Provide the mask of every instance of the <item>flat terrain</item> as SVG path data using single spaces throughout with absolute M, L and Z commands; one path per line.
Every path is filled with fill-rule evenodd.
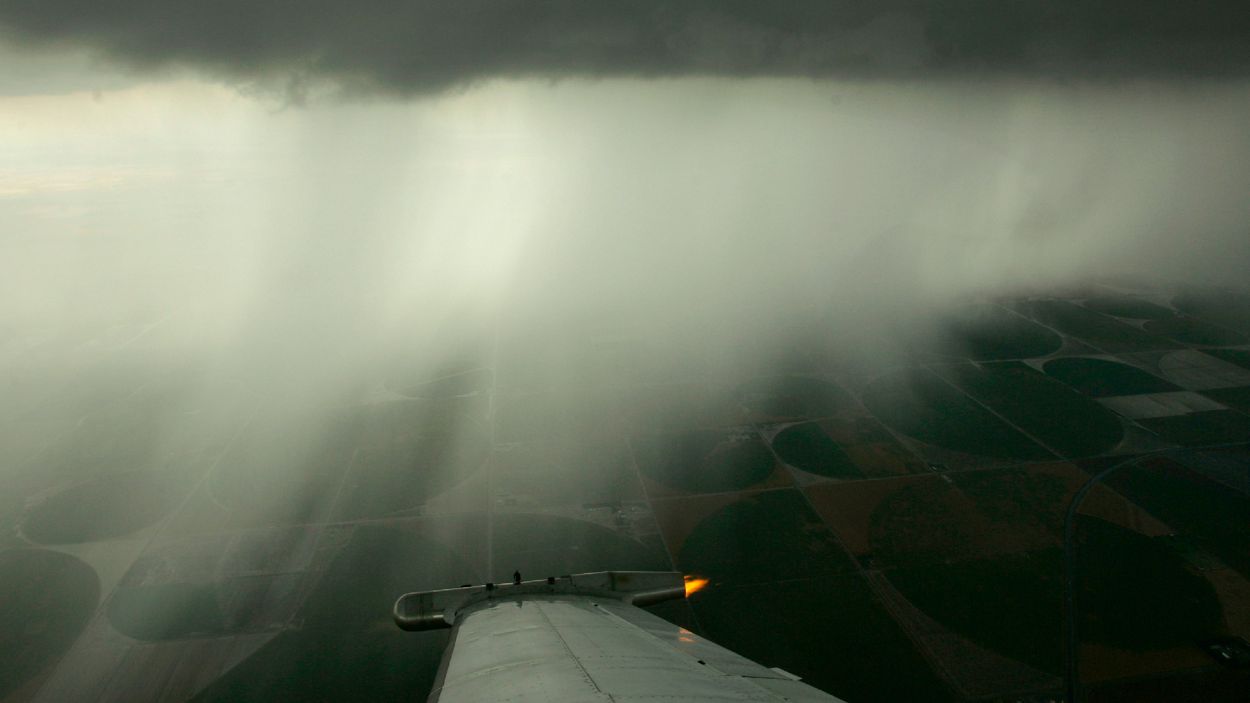
M 890 353 L 848 356 L 836 330 L 699 347 L 697 330 L 650 330 L 636 321 L 594 321 L 532 336 L 495 328 L 456 337 L 455 354 L 424 338 L 341 389 L 281 384 L 186 361 L 168 364 L 155 345 L 108 349 L 52 338 L 41 347 L 10 336 L 0 353 L 17 408 L 5 411 L 0 503 L 0 701 L 106 700 L 293 701 L 422 698 L 434 680 L 446 633 L 403 634 L 389 622 L 392 601 L 405 591 L 605 569 L 677 570 L 709 578 L 707 589 L 655 612 L 737 651 L 852 701 L 1046 700 L 1061 691 L 1063 514 L 1070 500 L 1094 472 L 1123 463 L 1083 504 L 1076 529 L 1082 670 L 1093 701 L 1243 701 L 1250 674 L 1218 665 L 1199 645 L 1214 636 L 1250 636 L 1250 309 L 1250 297 L 1226 291 L 1106 288 L 971 302 L 905 342 L 877 341 Z

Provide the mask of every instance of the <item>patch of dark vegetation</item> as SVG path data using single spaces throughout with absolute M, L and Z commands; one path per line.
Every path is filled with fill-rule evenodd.
M 754 430 L 698 430 L 652 435 L 635 439 L 633 444 L 639 468 L 644 475 L 663 484 L 692 493 L 706 493 L 738 490 L 751 487 L 767 479 L 774 471 L 776 462 L 772 453 Z
M 219 601 L 217 588 L 211 583 L 165 583 L 161 584 L 121 586 L 110 600 L 107 609 L 110 622 L 122 633 L 140 640 L 157 641 L 195 635 L 218 635 L 227 632 L 226 617 Z
M 835 478 L 863 478 L 863 474 L 843 449 L 816 423 L 804 423 L 783 429 L 772 441 L 773 448 L 784 462 L 809 473 Z
M 1082 302 L 1085 307 L 1100 313 L 1126 318 L 1152 320 L 1168 318 L 1174 316 L 1177 312 L 1167 307 L 1129 296 L 1115 295 L 1106 295 L 1088 298 Z
M 1250 386 L 1243 386 L 1239 387 L 1206 390 L 1201 393 L 1227 406 L 1241 411 L 1246 413 L 1250 413 Z
M 304 577 L 303 573 L 239 573 L 237 559 L 226 563 L 232 574 L 225 578 L 220 563 L 230 541 L 226 536 L 206 536 L 167 543 L 146 553 L 133 563 L 108 601 L 106 611 L 110 622 L 119 632 L 143 641 L 163 641 L 194 636 L 210 636 L 276 630 L 285 625 L 292 615 Z M 264 536 L 283 544 L 279 535 L 271 533 Z M 268 568 L 278 569 L 283 567 L 277 562 Z
M 1140 369 L 1122 363 L 1102 359 L 1074 357 L 1050 360 L 1043 365 L 1045 373 L 1088 396 L 1096 398 L 1177 391 L 1178 387 Z
M 366 441 L 359 449 L 344 482 L 336 512 L 336 519 L 379 517 L 417 507 L 477 473 L 486 462 L 490 447 L 489 438 L 473 423 L 466 422 L 445 428 L 429 428 L 428 424 L 414 418 L 411 424 L 399 424 L 387 431 L 377 432 L 375 438 Z
M 1034 319 L 1054 329 L 1080 339 L 1108 352 L 1119 352 L 1177 348 L 1177 343 L 1153 336 L 1116 319 L 1066 301 L 1058 300 L 1032 300 L 1020 304 L 1020 309 Z
M 1234 364 L 1243 368 L 1250 369 L 1250 350 L 1242 349 L 1203 349 L 1203 353 L 1213 356 L 1223 361 Z
M 23 533 L 33 541 L 45 544 L 82 543 L 123 536 L 155 523 L 174 509 L 187 490 L 186 480 L 181 476 L 151 472 L 134 472 L 120 475 L 100 477 L 71 487 L 45 501 L 28 514 L 23 524 Z
M 1171 416 L 1139 419 L 1135 421 L 1167 441 L 1189 447 L 1230 442 L 1243 441 L 1250 437 L 1250 416 L 1231 410 L 1211 410 Z
M 975 398 L 1048 447 L 1067 457 L 1090 456 L 1113 448 L 1123 439 L 1123 428 L 1117 416 L 1099 404 L 1019 362 L 983 364 L 980 368 L 967 365 L 944 367 L 942 373 Z
M 0 699 L 5 699 L 24 684 L 48 670 L 70 647 L 89 621 L 100 596 L 100 582 L 93 569 L 74 557 L 54 551 L 28 549 L 0 550 L 0 685 Z
M 881 420 L 903 434 L 936 446 L 969 454 L 1024 460 L 1051 458 L 1051 454 L 959 390 L 929 371 L 919 370 L 894 373 L 875 380 L 864 392 L 863 402 Z
M 1062 339 L 1052 332 L 1019 315 L 994 305 L 983 305 L 969 309 L 961 315 L 944 320 L 942 327 L 944 342 L 955 354 L 976 361 L 1032 358 L 1047 355 L 1056 351 L 1062 346 Z
M 520 570 L 527 578 L 606 570 L 672 570 L 660 542 L 644 543 L 602 526 L 586 521 L 546 515 L 501 514 L 493 517 L 492 561 L 508 573 L 515 569 Z
M 353 530 L 349 541 L 319 580 L 300 613 L 301 629 L 285 631 L 200 693 L 194 701 L 399 700 L 431 689 L 447 639 L 447 632 L 408 633 L 398 630 L 389 618 L 394 601 L 402 593 L 484 580 L 445 546 L 410 526 L 360 525 Z
M 860 574 L 839 574 L 819 578 L 746 586 L 710 586 L 690 599 L 707 636 L 717 643 L 758 662 L 778 667 L 802 677 L 805 682 L 851 701 L 883 700 L 929 702 L 949 701 L 953 698 L 905 633 L 878 602 Z M 854 637 L 840 636 L 836 633 L 854 633 Z
M 1193 539 L 1197 545 L 1214 554 L 1231 567 L 1250 579 L 1250 530 L 1246 530 L 1246 520 L 1250 513 L 1250 496 L 1233 490 L 1173 461 L 1160 458 L 1145 460 L 1115 473 L 1107 480 L 1115 489 L 1175 529 Z
M 1189 316 L 1177 316 L 1168 318 L 1148 321 L 1143 328 L 1149 333 L 1162 336 L 1183 343 L 1204 346 L 1245 344 L 1248 340 L 1244 335 Z
M 1208 322 L 1250 335 L 1250 295 L 1233 291 L 1210 289 L 1192 289 L 1174 297 L 1172 303 L 1177 309 Z
M 784 489 L 751 494 L 723 508 L 701 522 L 684 542 L 678 557 L 679 567 L 691 573 L 699 573 L 719 584 L 738 584 L 813 577 L 818 575 L 854 570 L 854 563 L 797 490 Z
M 1209 583 L 1193 571 L 1165 544 L 1094 518 L 1082 517 L 1078 530 L 1079 561 L 1077 587 L 1081 640 L 1134 651 L 1162 650 L 1174 647 L 1193 647 L 1202 639 L 1224 633 L 1221 603 Z M 1059 672 L 1061 661 L 1062 621 L 1062 551 L 1055 548 L 995 557 L 890 570 L 887 577 L 910 600 L 936 620 L 978 644 L 1046 671 Z

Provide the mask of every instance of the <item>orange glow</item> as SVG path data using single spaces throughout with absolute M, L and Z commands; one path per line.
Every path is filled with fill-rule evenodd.
M 708 579 L 687 575 L 684 577 L 685 583 L 685 595 L 688 597 L 702 589 L 708 584 Z

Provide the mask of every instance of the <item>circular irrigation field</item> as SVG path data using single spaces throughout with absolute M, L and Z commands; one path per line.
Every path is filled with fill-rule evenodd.
M 1124 318 L 1151 320 L 1170 318 L 1175 315 L 1175 311 L 1167 307 L 1129 296 L 1113 295 L 1094 296 L 1084 301 L 1085 307 L 1098 312 Z
M 1092 358 L 1071 357 L 1047 361 L 1043 366 L 1045 374 L 1089 396 L 1094 398 L 1167 392 L 1179 389 L 1174 385 L 1133 366 L 1114 361 Z
M 717 584 L 736 584 L 819 577 L 833 572 L 848 571 L 854 568 L 850 558 L 797 490 L 784 489 L 751 494 L 721 509 L 703 520 L 682 544 L 678 560 L 682 568 L 705 576 Z
M 97 604 L 100 594 L 99 580 L 93 569 L 79 559 L 58 552 L 32 549 L 13 549 L 0 552 L 0 621 L 0 699 L 4 699 L 31 679 L 51 667 L 69 648 L 88 622 Z
M 863 399 L 865 404 L 878 419 L 904 434 L 932 445 L 964 453 L 1024 460 L 1046 458 L 1050 454 L 943 380 L 928 371 L 905 372 L 891 374 L 876 380 L 865 389 Z
M 710 493 L 745 489 L 765 480 L 774 472 L 775 458 L 763 440 L 754 431 L 724 430 L 694 430 L 683 432 L 659 434 L 636 440 L 634 446 L 640 469 L 644 475 L 660 483 L 692 493 Z
M 155 523 L 175 508 L 186 491 L 186 481 L 178 476 L 152 472 L 133 472 L 119 475 L 105 476 L 75 485 L 57 494 L 35 507 L 25 518 L 22 532 L 32 541 L 45 544 L 81 543 L 123 536 Z
M 1080 525 L 1078 598 L 1080 607 L 1082 640 L 1134 651 L 1146 651 L 1191 646 L 1196 641 L 1223 633 L 1222 607 L 1210 583 L 1188 568 L 1181 558 L 1158 541 L 1097 519 L 1083 517 Z M 938 622 L 980 645 L 1046 671 L 1059 672 L 1061 649 L 1062 551 L 1057 548 L 893 569 L 886 573 L 892 584 L 915 605 Z
M 810 422 L 786 427 L 772 439 L 772 447 L 779 457 L 788 464 L 809 473 L 832 478 L 850 479 L 863 478 L 863 474 L 839 444 L 832 439 L 817 422 Z
M 963 453 L 1014 460 L 1036 460 L 1053 456 L 1030 436 L 1066 456 L 1092 456 L 1114 448 L 1123 438 L 1123 427 L 1114 414 L 1088 398 L 1020 363 L 987 365 L 983 367 L 960 366 L 947 369 L 949 380 L 927 370 L 898 371 L 878 379 L 865 389 L 863 402 L 878 418 L 900 432 L 932 445 Z
M 1058 350 L 1062 345 L 1062 339 L 1055 333 L 1019 315 L 993 305 L 974 306 L 960 314 L 942 321 L 943 340 L 950 353 L 976 361 L 985 361 L 1030 358 L 1045 356 Z

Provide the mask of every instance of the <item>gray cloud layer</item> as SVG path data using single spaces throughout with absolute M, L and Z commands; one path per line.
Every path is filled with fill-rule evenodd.
M 245 78 L 296 76 L 324 78 L 352 87 L 403 92 L 431 91 L 496 76 L 640 76 L 701 75 L 926 76 L 934 74 L 1001 73 L 1067 77 L 1218 76 L 1250 73 L 1250 16 L 1241 2 L 1154 0 L 791 0 L 776 3 L 740 0 L 536 0 L 356 0 L 267 0 L 117 0 L 0 0 L 0 25 L 26 41 L 78 43 L 141 66 L 187 64 Z

